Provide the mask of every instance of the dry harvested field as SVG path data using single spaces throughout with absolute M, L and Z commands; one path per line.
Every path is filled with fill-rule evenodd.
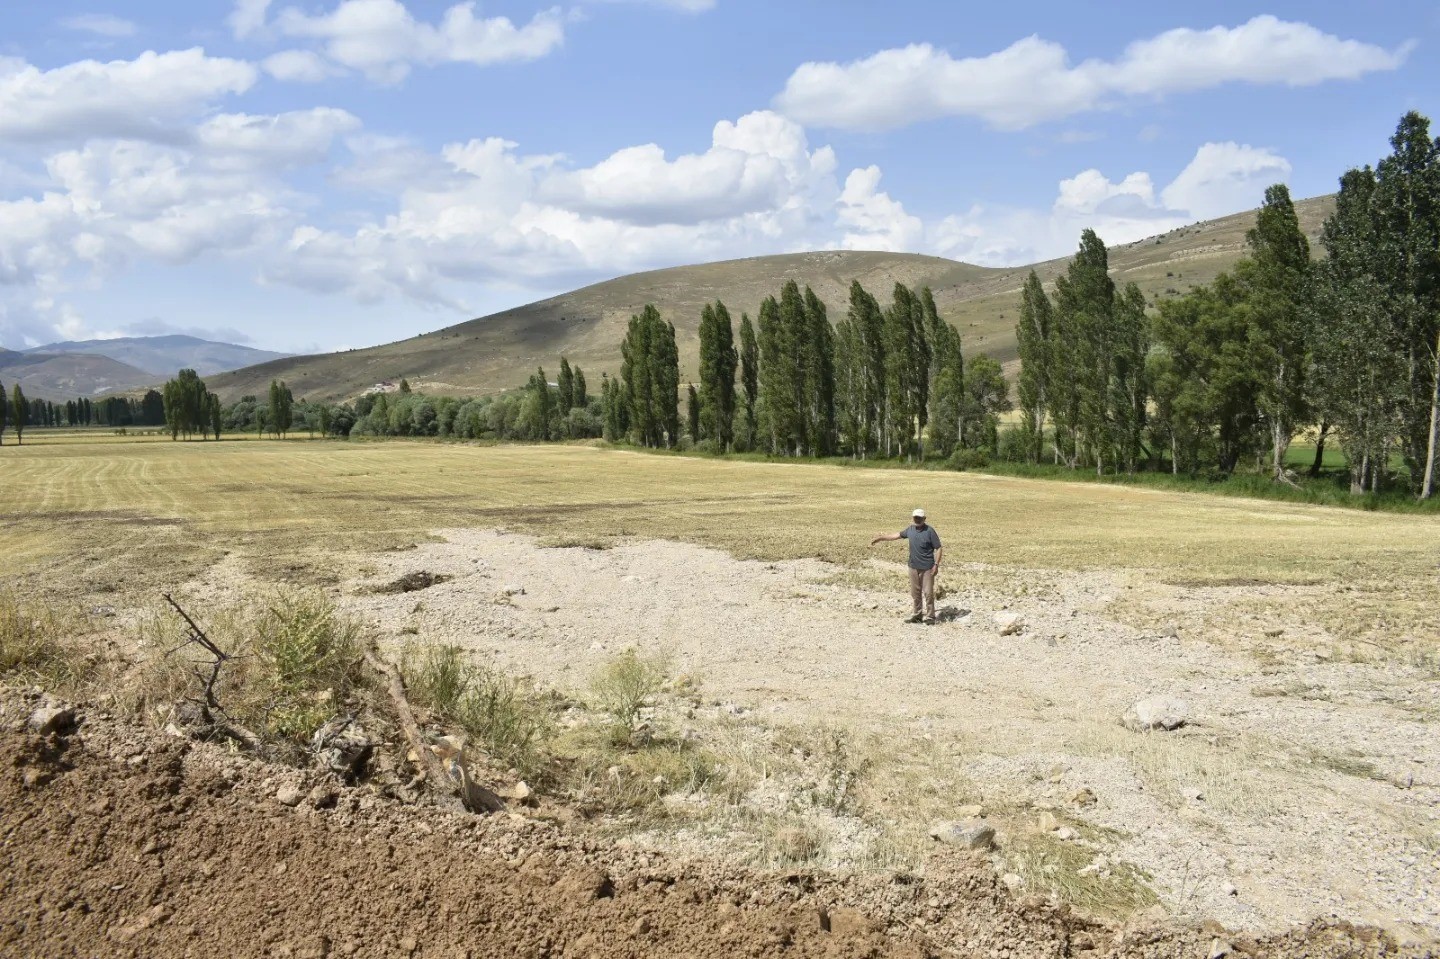
M 684 770 L 626 752 L 599 779 L 644 775 L 645 799 L 601 815 L 556 815 L 560 826 L 630 855 L 831 877 L 912 874 L 940 883 L 961 874 L 928 833 L 936 823 L 980 817 L 996 829 L 996 848 L 980 863 L 1004 896 L 1071 903 L 1100 917 L 1223 923 L 1230 938 L 1296 930 L 1318 917 L 1382 926 L 1403 943 L 1440 935 L 1440 520 L 1137 489 L 948 473 L 711 461 L 578 446 L 512 447 L 309 441 L 196 443 L 41 435 L 0 452 L 6 514 L 0 539 L 16 596 L 79 611 L 95 643 L 136 655 L 160 592 L 172 591 L 202 617 L 295 585 L 322 592 L 359 620 L 395 660 L 438 643 L 459 646 L 478 663 L 527 677 L 563 698 L 557 750 L 578 750 L 580 716 L 597 672 L 631 646 L 674 679 L 644 716 L 646 729 L 690 745 Z M 872 535 L 899 528 L 914 505 L 927 507 L 947 546 L 939 626 L 903 625 L 902 558 L 894 543 L 868 548 Z M 1152 695 L 1184 700 L 1189 722 L 1171 732 L 1133 732 L 1119 721 L 1133 702 Z M 925 949 L 966 955 L 933 915 Z M 423 590 L 389 594 L 375 589 L 414 572 L 437 578 Z M 1000 613 L 1020 614 L 1021 629 L 1001 636 Z

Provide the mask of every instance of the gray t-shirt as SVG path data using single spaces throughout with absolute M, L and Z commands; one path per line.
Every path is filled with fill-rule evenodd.
M 899 535 L 909 541 L 909 568 L 922 571 L 928 570 L 935 565 L 935 550 L 943 547 L 937 531 L 931 526 L 917 527 L 912 524 L 901 531 Z

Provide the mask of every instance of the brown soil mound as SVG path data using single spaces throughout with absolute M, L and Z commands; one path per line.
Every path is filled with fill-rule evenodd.
M 78 730 L 41 736 L 25 728 L 36 698 L 4 696 L 0 709 L 0 955 L 22 957 L 248 957 L 409 956 L 428 957 L 855 956 L 1207 956 L 1224 930 L 1118 929 L 1082 920 L 1060 907 L 1009 899 L 983 865 L 965 859 L 937 864 L 938 877 L 838 877 L 806 873 L 751 874 L 669 862 L 657 855 L 596 847 L 551 824 L 506 813 L 484 818 L 400 804 L 200 745 L 143 731 L 82 710 Z M 1284 957 L 1423 955 L 1372 931 L 1329 924 L 1266 940 L 1225 939 L 1235 954 Z

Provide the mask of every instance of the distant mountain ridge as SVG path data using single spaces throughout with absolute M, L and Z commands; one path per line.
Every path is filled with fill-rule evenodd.
M 156 382 L 153 374 L 105 356 L 80 353 L 59 353 L 21 352 L 0 348 L 0 380 L 8 393 L 17 382 L 28 398 L 61 402 L 79 397 L 94 397 L 108 392 L 138 389 Z
M 194 369 L 203 377 L 283 358 L 291 355 L 228 343 L 207 340 L 184 334 L 156 335 L 58 342 L 22 351 L 28 354 L 85 354 L 105 357 L 146 372 L 152 378 L 169 378 L 182 368 Z

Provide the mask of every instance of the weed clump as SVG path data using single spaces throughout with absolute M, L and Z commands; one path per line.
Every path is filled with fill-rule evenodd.
M 79 648 L 69 641 L 76 628 L 72 619 L 51 606 L 24 604 L 10 591 L 0 591 L 0 678 L 12 678 L 22 682 L 36 682 L 47 687 L 59 689 L 73 687 L 85 673 L 86 661 Z
M 411 696 L 442 719 L 459 727 L 490 754 L 516 768 L 523 775 L 533 776 L 544 768 L 555 726 L 551 705 L 528 684 L 501 671 L 473 664 L 459 647 L 434 645 L 407 654 L 400 667 Z

